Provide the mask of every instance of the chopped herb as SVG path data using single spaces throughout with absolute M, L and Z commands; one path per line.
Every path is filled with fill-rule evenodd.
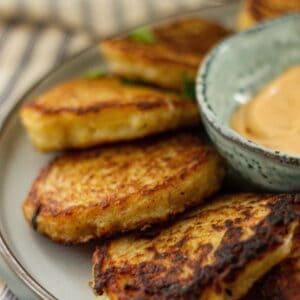
M 155 42 L 156 40 L 156 38 L 153 32 L 147 27 L 142 27 L 138 28 L 129 33 L 129 38 L 135 41 L 147 44 L 151 44 Z
M 88 79 L 94 79 L 105 76 L 107 73 L 107 72 L 104 68 L 98 67 L 99 68 L 95 68 L 91 69 L 84 74 L 84 77 Z
M 186 74 L 184 73 L 182 76 L 182 96 L 187 99 L 194 101 L 196 101 L 196 100 L 195 81 L 188 78 Z

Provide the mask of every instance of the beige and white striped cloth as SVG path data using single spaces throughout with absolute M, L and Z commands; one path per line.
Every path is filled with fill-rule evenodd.
M 129 0 L 1 0 L 0 5 L 0 103 L 10 100 L 21 95 L 27 87 L 53 66 L 59 64 L 68 56 L 78 51 L 100 38 L 136 25 L 144 23 L 183 11 L 196 9 L 203 5 L 210 5 L 220 1 L 208 0 Z
M 191 11 L 206 6 L 214 5 L 225 1 L 210 0 L 99 0 L 0 0 L 0 115 L 1 113 L 1 106 L 9 101 L 14 101 L 24 93 L 26 89 L 51 68 L 63 62 L 65 58 L 81 50 L 90 44 L 95 42 L 101 38 L 138 25 L 187 11 Z M 24 288 L 7 269 L 0 257 L 0 300 L 16 299 L 7 287 L 6 281 L 14 292 L 18 295 L 19 299 L 33 299 L 24 292 Z

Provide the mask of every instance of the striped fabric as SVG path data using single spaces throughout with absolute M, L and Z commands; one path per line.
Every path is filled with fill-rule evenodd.
M 50 68 L 60 63 L 68 56 L 80 50 L 97 39 L 139 24 L 187 10 L 192 10 L 208 3 L 203 0 L 110 0 L 4 0 L 0 2 L 0 104 L 19 96 L 36 80 Z M 220 2 L 208 0 L 209 5 Z
M 164 17 L 200 8 L 204 6 L 216 4 L 223 1 L 211 0 L 101 0 L 0 0 L 0 115 L 3 103 L 14 100 L 21 96 L 29 86 L 51 68 L 63 62 L 65 58 L 81 50 L 90 44 L 106 36 L 141 24 L 160 19 Z M 15 299 L 4 282 L 0 280 L 0 300 Z M 0 277 L 4 275 L 1 269 L 2 262 L 0 261 Z
M 15 300 L 17 299 L 15 295 L 13 294 L 4 281 L 0 279 L 0 299 L 3 300 Z

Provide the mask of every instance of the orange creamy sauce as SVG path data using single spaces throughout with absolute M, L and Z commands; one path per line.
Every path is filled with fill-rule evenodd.
M 286 71 L 276 79 L 270 83 L 263 89 L 252 99 L 248 102 L 240 107 L 233 115 L 230 122 L 231 127 L 236 131 L 250 140 L 275 150 L 279 150 L 286 153 L 300 155 L 300 65 L 291 68 Z

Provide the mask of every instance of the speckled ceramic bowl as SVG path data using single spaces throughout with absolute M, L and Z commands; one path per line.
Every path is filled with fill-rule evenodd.
M 289 67 L 296 64 L 300 64 L 300 14 L 295 14 L 262 24 L 250 30 L 236 35 L 226 40 L 214 49 L 207 57 L 198 73 L 197 80 L 197 98 L 200 106 L 204 124 L 211 139 L 219 151 L 236 171 L 246 179 L 262 189 L 276 191 L 300 191 L 300 156 L 295 156 L 269 149 L 248 140 L 230 128 L 228 123 L 232 114 L 240 104 L 245 102 L 257 93 L 257 91 Z

